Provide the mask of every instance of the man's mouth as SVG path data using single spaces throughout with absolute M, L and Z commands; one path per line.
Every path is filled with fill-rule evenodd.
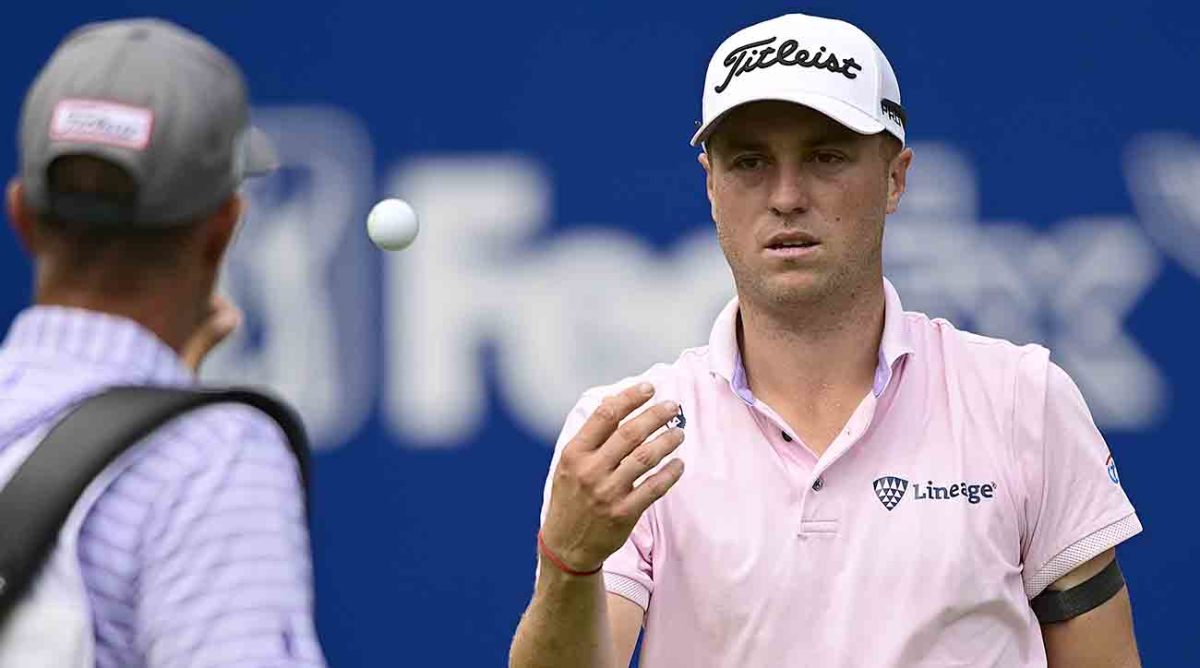
M 768 240 L 764 247 L 773 254 L 787 256 L 798 256 L 817 247 L 821 244 L 817 238 L 807 233 L 796 231 L 776 234 Z
M 786 242 L 771 243 L 767 247 L 771 249 L 796 248 L 807 248 L 819 245 L 819 243 L 815 241 L 788 241 Z

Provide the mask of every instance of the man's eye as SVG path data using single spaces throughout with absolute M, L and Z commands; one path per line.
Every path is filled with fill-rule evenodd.
M 811 156 L 812 161 L 821 164 L 836 164 L 844 162 L 845 158 L 841 153 L 834 151 L 815 151 Z
M 744 156 L 734 159 L 734 168 L 739 170 L 748 171 L 756 171 L 765 166 L 765 160 L 759 156 Z

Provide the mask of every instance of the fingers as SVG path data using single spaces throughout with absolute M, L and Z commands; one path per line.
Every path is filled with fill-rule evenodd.
M 666 401 L 650 407 L 637 416 L 626 421 L 618 427 L 601 448 L 605 460 L 614 468 L 631 453 L 640 446 L 655 432 L 663 427 L 678 414 L 679 408 L 678 404 L 672 401 Z
M 588 571 L 575 566 L 601 563 L 627 540 L 636 523 L 650 504 L 669 490 L 683 472 L 682 462 L 673 459 L 654 474 L 646 475 L 681 445 L 684 439 L 682 429 L 661 429 L 679 414 L 679 405 L 671 400 L 647 407 L 634 417 L 628 417 L 649 401 L 655 390 L 648 384 L 643 383 L 606 398 L 563 449 L 554 472 L 549 505 L 543 527 L 543 535 L 556 554 L 574 569 Z M 644 475 L 646 480 L 635 488 L 634 483 Z
M 673 459 L 635 488 L 625 499 L 622 503 L 622 511 L 639 516 L 653 503 L 664 495 L 678 482 L 684 471 L 684 464 L 682 460 Z
M 220 296 L 214 296 L 210 311 L 199 327 L 186 342 L 181 352 L 181 356 L 185 364 L 194 371 L 197 371 L 209 352 L 232 333 L 241 324 L 241 313 L 230 301 Z
M 675 451 L 684 442 L 684 429 L 675 428 L 668 430 L 660 435 L 636 448 L 621 460 L 611 479 L 613 484 L 619 488 L 625 490 L 631 489 L 638 478 L 655 467 L 668 455 Z
M 606 398 L 588 418 L 566 448 L 572 450 L 592 451 L 601 447 L 618 428 L 619 423 L 634 410 L 648 401 L 654 393 L 653 387 L 648 383 L 640 383 L 630 387 L 615 395 Z

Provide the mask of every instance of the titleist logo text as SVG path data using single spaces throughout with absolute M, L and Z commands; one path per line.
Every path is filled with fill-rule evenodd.
M 840 60 L 833 52 L 826 53 L 826 47 L 822 46 L 815 54 L 805 49 L 800 49 L 798 41 L 789 39 L 779 44 L 777 49 L 771 45 L 779 38 L 771 38 L 747 44 L 732 50 L 722 63 L 729 69 L 724 82 L 713 89 L 719 94 L 724 91 L 729 85 L 733 78 L 754 70 L 768 68 L 775 65 L 796 66 L 826 70 L 843 75 L 849 79 L 855 79 L 862 68 L 852 57 Z

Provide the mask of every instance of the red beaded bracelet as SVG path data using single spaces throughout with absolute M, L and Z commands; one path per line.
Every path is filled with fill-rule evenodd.
M 602 569 L 603 565 L 589 571 L 580 571 L 571 568 L 567 565 L 546 545 L 541 531 L 539 531 L 537 538 L 540 551 L 556 568 L 570 575 L 582 577 L 589 576 L 599 573 Z

